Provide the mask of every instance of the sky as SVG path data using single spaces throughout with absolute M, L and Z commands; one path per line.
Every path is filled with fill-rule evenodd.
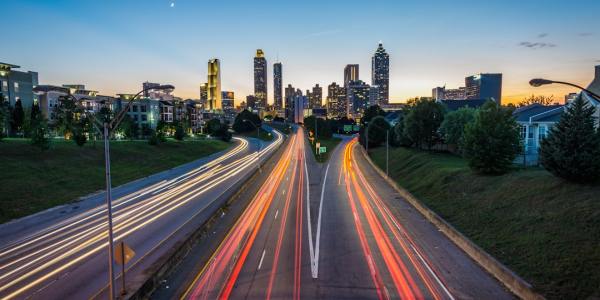
M 105 95 L 138 92 L 144 80 L 176 85 L 175 95 L 185 98 L 199 98 L 199 85 L 206 80 L 208 59 L 221 59 L 222 90 L 234 91 L 237 103 L 253 92 L 253 58 L 257 48 L 263 49 L 269 64 L 269 103 L 273 97 L 272 63 L 279 61 L 283 64 L 283 83 L 305 90 L 317 84 L 325 87 L 332 82 L 342 83 L 344 65 L 356 63 L 360 65 L 360 79 L 371 83 L 371 58 L 380 40 L 390 55 L 390 97 L 392 102 L 402 102 L 416 96 L 431 96 L 431 89 L 437 86 L 456 88 L 464 85 L 465 76 L 481 73 L 503 73 L 503 103 L 516 102 L 531 94 L 552 95 L 559 100 L 574 89 L 557 85 L 533 88 L 528 85 L 530 78 L 541 77 L 587 85 L 592 80 L 595 65 L 600 65 L 600 1 L 596 0 L 458 0 L 322 1 L 176 0 L 51 0 L 2 0 L 0 62 L 20 65 L 21 69 L 39 72 L 40 84 L 80 83 Z

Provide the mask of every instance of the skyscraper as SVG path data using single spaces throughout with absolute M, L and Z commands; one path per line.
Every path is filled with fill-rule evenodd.
M 267 62 L 264 53 L 261 49 L 257 49 L 256 54 L 254 58 L 254 93 L 256 98 L 258 110 L 267 108 Z
M 351 114 L 355 119 L 360 118 L 366 109 L 368 108 L 369 102 L 370 86 L 364 82 L 360 80 L 356 80 L 348 83 L 347 91 L 348 95 L 347 94 L 348 103 L 346 109 L 348 114 Z
M 294 121 L 294 97 L 296 93 L 296 91 L 294 87 L 290 84 L 288 84 L 288 85 L 285 89 L 285 117 L 287 121 L 292 122 Z
M 328 86 L 328 92 L 326 100 L 326 107 L 328 111 L 328 115 L 329 115 L 335 118 L 340 118 L 345 116 L 345 107 L 340 107 L 342 104 L 339 102 L 345 102 L 345 92 L 344 88 L 338 85 L 338 84 L 334 82 Z
M 274 89 L 274 104 L 275 110 L 281 110 L 283 107 L 283 99 L 282 72 L 282 65 L 279 61 L 273 65 L 273 69 Z
M 349 82 L 357 80 L 359 80 L 359 65 L 357 64 L 348 64 L 344 69 L 344 87 L 347 87 Z
M 213 111 L 222 109 L 222 102 L 220 70 L 220 60 L 215 58 L 208 61 L 208 66 L 207 99 L 207 105 L 205 110 Z
M 375 52 L 372 58 L 372 85 L 377 85 L 379 88 L 378 92 L 379 94 L 377 102 L 381 104 L 389 104 L 389 56 L 386 52 L 381 42 Z
M 322 87 L 320 87 L 318 83 L 312 88 L 312 92 L 307 92 L 307 96 L 309 97 L 309 105 L 311 109 L 316 108 L 320 108 L 322 105 L 322 98 L 323 94 Z
M 491 74 L 493 73 L 483 73 L 481 74 L 474 75 L 465 78 L 466 98 L 469 99 L 492 99 L 501 105 L 502 77 L 502 73 Z
M 206 83 L 202 83 L 200 86 L 200 103 L 204 110 L 207 106 L 208 92 L 208 84 Z

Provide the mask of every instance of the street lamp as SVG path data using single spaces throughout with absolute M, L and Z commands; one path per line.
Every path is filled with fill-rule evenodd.
M 529 84 L 534 87 L 539 87 L 543 85 L 547 85 L 556 83 L 557 84 L 561 84 L 571 86 L 579 89 L 589 94 L 600 101 L 600 95 L 597 94 L 585 88 L 578 85 L 566 82 L 560 81 L 549 80 L 545 79 L 538 78 L 530 80 Z
M 114 262 L 114 258 L 112 212 L 111 177 L 110 166 L 110 151 L 109 138 L 110 136 L 118 126 L 138 96 L 149 90 L 159 90 L 174 89 L 174 86 L 170 85 L 161 85 L 142 90 L 133 96 L 129 101 L 127 106 L 117 114 L 113 120 L 109 122 L 109 120 L 103 120 L 103 132 L 104 144 L 105 166 L 106 196 L 108 225 L 109 255 L 109 294 L 111 300 L 115 298 L 113 260 Z M 76 104 L 81 106 L 81 101 L 69 94 L 70 97 L 76 100 Z M 97 122 L 95 118 L 93 122 Z M 85 113 L 85 108 L 83 108 Z M 98 130 L 100 129 L 96 126 Z

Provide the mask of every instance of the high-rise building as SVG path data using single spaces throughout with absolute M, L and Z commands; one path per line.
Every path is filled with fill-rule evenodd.
M 220 68 L 220 62 L 217 58 L 209 60 L 208 65 L 207 100 L 207 105 L 205 110 L 213 111 L 222 109 L 222 102 Z
M 309 107 L 312 109 L 317 108 L 321 108 L 322 106 L 322 100 L 323 94 L 322 87 L 320 87 L 318 83 L 312 88 L 312 92 L 309 93 L 307 90 L 307 95 L 309 98 Z
M 170 93 L 172 93 L 172 89 L 162 90 L 155 90 L 151 89 L 161 85 L 160 83 L 156 83 L 148 82 L 147 81 L 143 83 L 143 97 L 157 100 L 170 101 L 174 101 L 174 96 Z M 81 87 L 77 89 L 81 90 Z
M 377 101 L 378 103 L 385 104 L 389 104 L 389 56 L 386 52 L 381 42 L 380 42 L 372 58 L 372 85 L 376 85 L 379 87 L 378 90 L 379 95 Z
M 273 65 L 274 93 L 274 106 L 275 110 L 281 110 L 283 107 L 283 96 L 282 73 L 282 65 L 279 61 Z
M 384 105 L 387 103 L 382 103 L 380 100 L 380 87 L 376 85 L 371 85 L 369 92 L 369 97 L 368 106 L 372 106 L 376 105 L 381 106 L 382 104 Z
M 294 120 L 294 101 L 293 99 L 296 93 L 296 91 L 294 87 L 290 84 L 288 84 L 288 85 L 285 89 L 284 98 L 285 96 L 285 119 L 289 121 L 289 122 L 293 122 Z
M 257 49 L 256 54 L 254 58 L 254 95 L 256 98 L 257 103 L 257 107 L 259 110 L 267 108 L 267 62 L 264 53 L 261 49 Z
M 346 108 L 348 114 L 352 115 L 356 119 L 361 117 L 368 107 L 369 103 L 370 86 L 364 82 L 360 80 L 356 80 L 348 83 L 347 91 L 348 105 Z
M 501 105 L 502 77 L 502 73 L 491 74 L 493 73 L 483 73 L 481 74 L 474 75 L 465 78 L 465 85 L 466 99 L 492 99 Z
M 359 80 L 359 65 L 357 64 L 348 64 L 344 69 L 344 86 L 347 87 L 349 82 Z
M 234 92 L 232 91 L 222 91 L 222 109 L 226 120 L 228 120 L 231 124 L 235 118 L 236 115 L 234 103 Z
M 303 122 L 304 118 L 304 111 L 307 105 L 308 100 L 307 97 L 302 95 L 301 92 L 297 93 L 293 96 L 294 108 L 293 112 L 294 117 L 293 122 L 298 123 L 299 123 Z
M 326 107 L 328 111 L 328 115 L 336 118 L 340 118 L 346 116 L 345 111 L 345 107 L 341 107 L 345 101 L 345 91 L 343 87 L 338 85 L 338 84 L 334 82 L 328 86 L 328 92 L 326 100 Z
M 464 87 L 460 87 L 456 89 L 447 89 L 444 87 L 437 87 L 432 89 L 432 98 L 437 101 L 446 100 L 465 100 L 466 98 L 466 88 Z
M 256 97 L 253 95 L 248 95 L 246 98 L 246 107 L 250 110 L 255 110 L 256 108 Z
M 200 86 L 200 103 L 202 107 L 202 108 L 206 108 L 207 104 L 208 94 L 208 84 L 206 83 L 202 83 Z

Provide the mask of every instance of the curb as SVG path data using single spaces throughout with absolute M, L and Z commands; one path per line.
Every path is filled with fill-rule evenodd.
M 428 220 L 433 224 L 448 238 L 485 270 L 493 276 L 517 296 L 522 299 L 537 299 L 535 300 L 545 299 L 543 296 L 534 291 L 533 287 L 511 270 L 482 249 L 456 229 L 405 189 L 398 185 L 394 180 L 389 177 L 378 167 L 374 163 L 363 148 L 359 146 L 360 152 L 366 160 L 386 182 L 392 186 L 400 195 Z

